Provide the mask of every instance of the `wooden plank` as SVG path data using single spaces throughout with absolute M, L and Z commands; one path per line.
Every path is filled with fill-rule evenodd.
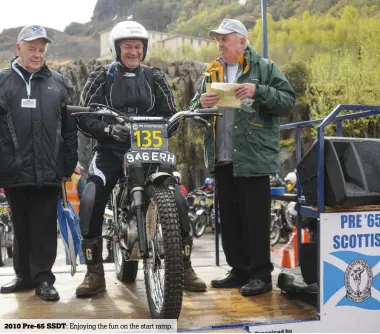
M 297 195 L 295 194 L 285 194 L 281 196 L 273 195 L 271 197 L 272 200 L 287 201 L 295 201 L 296 203 L 297 199 Z
M 4 294 L 0 296 L 1 319 L 24 318 L 67 319 L 92 319 L 96 318 L 135 319 L 145 319 L 150 318 L 149 310 L 147 305 L 145 288 L 142 271 L 140 269 L 136 283 L 125 285 L 118 281 L 113 272 L 106 272 L 107 289 L 105 293 L 89 299 L 79 299 L 75 297 L 75 290 L 78 284 L 82 281 L 84 274 L 78 274 L 73 277 L 66 273 L 56 274 L 57 280 L 55 285 L 60 294 L 61 298 L 59 302 L 46 302 L 41 300 L 31 291 L 13 294 Z M 311 318 L 317 315 L 313 308 L 303 307 L 282 295 L 277 288 L 271 293 L 253 297 L 242 297 L 238 289 L 214 289 L 208 285 L 208 291 L 204 293 L 195 293 L 185 292 L 181 316 L 178 324 L 178 328 L 189 328 L 245 322 L 298 319 Z M 214 278 L 224 275 L 227 268 L 210 266 L 196 268 L 198 275 L 208 283 Z M 0 276 L 0 285 L 9 282 L 10 276 Z M 274 274 L 273 283 L 277 283 L 277 278 Z M 235 331 L 235 328 L 226 332 Z
M 363 206 L 357 206 L 353 207 L 343 206 L 336 206 L 332 207 L 328 206 L 325 207 L 325 212 L 330 212 L 328 213 L 337 212 L 352 212 L 371 211 L 380 211 L 380 205 L 367 205 Z

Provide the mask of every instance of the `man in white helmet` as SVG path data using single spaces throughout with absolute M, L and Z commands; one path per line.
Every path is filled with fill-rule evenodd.
M 295 172 L 292 172 L 288 173 L 284 180 L 287 184 L 286 186 L 289 193 L 296 193 L 296 190 L 297 176 Z
M 148 33 L 142 25 L 133 21 L 125 21 L 117 24 L 110 33 L 110 47 L 115 60 L 108 68 L 101 67 L 90 75 L 81 96 L 81 105 L 88 106 L 94 103 L 98 103 L 111 106 L 127 115 L 154 116 L 170 117 L 176 112 L 173 95 L 163 73 L 158 69 L 140 65 L 146 56 L 148 45 Z M 89 175 L 80 206 L 80 220 L 83 239 L 82 245 L 87 267 L 87 272 L 83 283 L 78 286 L 76 293 L 78 297 L 92 296 L 106 289 L 102 259 L 102 225 L 104 211 L 110 194 L 119 178 L 124 155 L 129 148 L 130 134 L 128 128 L 110 120 L 102 120 L 95 116 L 87 115 L 80 117 L 78 127 L 86 135 L 96 139 L 95 154 L 89 169 Z M 206 291 L 206 285 L 193 271 L 190 260 L 192 240 L 189 234 L 190 229 L 189 225 L 186 200 L 181 194 L 181 190 L 177 186 L 175 195 L 179 212 L 184 248 L 185 289 L 193 291 Z M 86 254 L 93 254 L 87 259 Z

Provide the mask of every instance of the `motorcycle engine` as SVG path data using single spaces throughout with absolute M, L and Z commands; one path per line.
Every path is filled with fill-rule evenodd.
M 136 217 L 133 216 L 131 219 L 128 219 L 126 213 L 123 212 L 119 217 L 120 222 L 121 224 L 122 234 L 126 249 L 131 251 L 133 247 L 138 240 L 138 233 Z
M 296 226 L 296 222 L 297 212 L 295 208 L 296 204 L 296 202 L 290 202 L 286 208 L 285 213 L 286 220 L 289 227 L 292 228 Z

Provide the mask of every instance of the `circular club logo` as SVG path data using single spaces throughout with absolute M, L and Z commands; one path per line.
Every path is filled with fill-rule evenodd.
M 371 290 L 373 277 L 371 268 L 365 260 L 359 259 L 360 260 L 355 260 L 349 264 L 345 272 L 345 281 L 346 295 L 348 299 L 354 302 L 359 303 L 364 301 L 371 296 Z
M 132 126 L 133 130 L 137 130 L 138 129 L 138 125 L 137 124 L 133 124 Z

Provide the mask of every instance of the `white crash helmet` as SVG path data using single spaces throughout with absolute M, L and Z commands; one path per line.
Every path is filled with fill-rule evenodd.
M 178 178 L 178 183 L 181 184 L 182 178 L 181 173 L 177 172 L 179 171 L 174 171 L 173 174 L 174 177 L 177 178 Z
M 111 30 L 109 38 L 110 49 L 115 60 L 120 60 L 120 52 L 118 44 L 121 40 L 132 39 L 142 40 L 144 45 L 143 56 L 143 61 L 145 58 L 147 53 L 148 41 L 148 33 L 146 29 L 139 23 L 134 21 L 128 21 L 124 21 L 120 22 Z
M 293 184 L 295 184 L 297 181 L 297 177 L 295 172 L 291 172 L 289 173 L 288 173 L 284 180 L 284 181 L 288 181 L 292 183 Z

